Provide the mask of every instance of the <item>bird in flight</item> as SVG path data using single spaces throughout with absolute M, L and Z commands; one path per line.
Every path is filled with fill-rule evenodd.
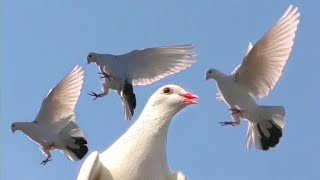
M 87 63 L 96 63 L 99 69 L 99 73 L 103 75 L 104 81 L 102 84 L 102 89 L 103 93 L 99 94 L 92 91 L 89 95 L 94 96 L 94 100 L 107 95 L 110 89 L 117 91 L 117 92 L 121 98 L 126 120 L 130 120 L 134 114 L 134 110 L 136 107 L 136 97 L 134 93 L 133 86 L 143 86 L 151 84 L 163 78 L 180 72 L 191 66 L 195 62 L 196 58 L 195 48 L 191 45 L 183 45 L 159 47 L 150 48 L 135 50 L 125 54 L 118 55 L 91 53 L 87 56 Z
M 229 122 L 219 122 L 223 125 L 231 125 L 235 126 L 240 124 L 240 119 L 245 119 L 249 121 L 247 136 L 247 149 L 253 145 L 260 150 L 267 150 L 272 147 L 274 147 L 279 143 L 285 123 L 285 109 L 281 106 L 260 106 L 255 102 L 254 97 L 260 99 L 266 97 L 275 86 L 282 74 L 283 69 L 290 55 L 294 42 L 295 34 L 299 21 L 300 14 L 297 7 L 290 5 L 281 18 L 277 22 L 253 47 L 250 42 L 248 47 L 247 52 L 241 64 L 229 75 L 223 73 L 215 69 L 208 70 L 206 74 L 206 79 L 215 79 L 218 91 L 218 98 L 224 101 L 229 106 L 233 121 Z
M 70 160 L 74 161 L 82 159 L 88 151 L 87 142 L 82 131 L 79 127 L 75 120 L 75 114 L 74 109 L 81 91 L 84 76 L 84 72 L 80 66 L 76 66 L 71 73 L 66 76 L 55 88 L 51 89 L 43 101 L 39 112 L 35 120 L 31 122 L 16 122 L 11 125 L 12 132 L 19 130 L 25 134 L 29 139 L 41 146 L 41 151 L 48 157 L 40 163 L 44 165 L 49 161 L 51 161 L 51 155 L 50 151 L 57 149 L 66 155 Z

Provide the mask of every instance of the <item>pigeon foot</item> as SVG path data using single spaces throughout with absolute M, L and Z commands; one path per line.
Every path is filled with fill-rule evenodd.
M 50 157 L 47 158 L 40 163 L 40 164 L 45 165 L 46 165 L 47 162 L 51 161 Z
M 236 126 L 236 123 L 232 121 L 227 121 L 223 122 L 217 122 L 222 126 L 231 125 L 232 126 Z
M 99 78 L 107 78 L 110 82 L 112 78 L 111 75 L 108 74 L 104 72 L 99 72 L 100 75 L 103 75 Z
M 96 92 L 90 91 L 92 92 L 87 94 L 96 98 L 92 99 L 95 100 L 98 98 L 104 97 L 103 96 L 104 94 L 103 93 L 99 94 L 95 93 Z

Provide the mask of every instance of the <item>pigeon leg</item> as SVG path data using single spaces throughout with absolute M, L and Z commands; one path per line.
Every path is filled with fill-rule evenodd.
M 87 94 L 96 98 L 92 99 L 95 100 L 98 98 L 100 98 L 104 96 L 104 93 L 98 94 L 92 91 L 90 91 L 92 92 Z
M 48 150 L 52 147 L 51 146 L 50 144 L 48 147 L 42 147 L 42 149 L 43 153 L 47 155 L 47 156 L 48 157 L 39 164 L 46 165 L 47 162 L 51 161 L 51 155 L 50 150 Z M 49 149 L 47 148 L 49 147 Z
M 52 143 L 43 147 L 47 150 L 54 150 L 52 149 L 56 147 L 54 143 Z
M 105 72 L 99 72 L 100 75 L 103 75 L 99 78 L 107 78 L 110 82 L 112 78 L 111 75 L 110 75 Z
M 240 114 L 240 117 L 244 118 L 243 117 L 243 113 L 246 111 L 235 108 L 230 108 L 232 109 L 228 109 L 230 110 L 232 115 Z

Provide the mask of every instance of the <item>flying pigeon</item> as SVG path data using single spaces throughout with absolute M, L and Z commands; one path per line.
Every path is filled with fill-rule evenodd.
M 208 70 L 206 74 L 206 79 L 215 79 L 219 95 L 218 99 L 222 99 L 229 107 L 232 115 L 233 122 L 219 122 L 223 125 L 239 125 L 241 119 L 245 119 L 249 121 L 247 136 L 247 149 L 254 145 L 256 149 L 265 151 L 275 146 L 279 143 L 285 123 L 285 110 L 283 106 L 260 106 L 255 102 L 254 97 L 260 99 L 266 97 L 275 86 L 282 74 L 283 69 L 288 59 L 294 43 L 295 34 L 299 21 L 300 14 L 297 7 L 293 8 L 291 5 L 270 31 L 252 47 L 251 42 L 241 65 L 235 68 L 231 75 L 227 75 L 215 69 Z
M 87 142 L 81 130 L 75 120 L 75 114 L 74 110 L 83 84 L 84 72 L 80 66 L 76 66 L 71 73 L 66 76 L 55 88 L 50 90 L 46 98 L 43 100 L 41 108 L 36 118 L 33 122 L 16 122 L 11 125 L 12 132 L 19 130 L 21 131 L 30 139 L 41 146 L 41 150 L 47 157 L 41 164 L 45 165 L 49 161 L 51 161 L 51 150 L 57 149 L 64 153 L 70 160 L 74 161 L 82 159 L 88 151 Z
M 197 96 L 185 91 L 185 90 L 176 85 L 167 85 L 160 88 L 151 96 L 137 121 L 110 147 L 102 153 L 100 154 L 96 151 L 89 155 L 81 167 L 77 180 L 107 180 L 111 179 L 116 180 L 131 180 L 154 179 L 171 180 L 186 180 L 186 176 L 181 172 L 170 172 L 168 167 L 166 147 L 167 143 L 167 135 L 169 126 L 172 119 L 176 114 L 187 106 L 193 104 L 197 104 Z
M 121 98 L 126 120 L 130 120 L 133 116 L 136 105 L 136 98 L 133 90 L 133 86 L 143 86 L 148 85 L 170 75 L 175 74 L 191 66 L 195 61 L 196 54 L 195 49 L 192 45 L 179 45 L 177 46 L 158 47 L 135 50 L 125 54 L 121 55 L 90 53 L 87 57 L 87 63 L 96 63 L 100 72 L 105 80 L 102 84 L 102 89 L 103 93 L 99 94 L 93 92 L 88 95 L 95 96 L 94 100 L 100 97 L 107 95 L 110 88 L 111 89 L 116 90 Z

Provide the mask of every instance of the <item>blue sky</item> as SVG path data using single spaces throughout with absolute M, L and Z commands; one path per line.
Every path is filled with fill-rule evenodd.
M 37 145 L 28 140 L 21 132 L 12 134 L 10 128 L 11 123 L 15 121 L 33 121 L 48 90 L 56 85 L 77 64 L 83 66 L 85 73 L 85 82 L 76 109 L 78 122 L 84 131 L 89 143 L 90 153 L 95 150 L 102 152 L 133 124 L 140 113 L 150 95 L 157 89 L 166 84 L 177 84 L 189 91 L 200 96 L 199 105 L 188 107 L 178 114 L 171 123 L 168 138 L 168 157 L 169 165 L 172 170 L 181 170 L 191 179 L 199 180 L 216 179 L 239 180 L 256 179 L 260 180 L 305 179 L 312 180 L 319 179 L 320 143 L 319 138 L 319 78 L 316 74 L 320 65 L 320 45 L 319 2 L 308 0 L 283 1 L 279 2 L 246 0 L 240 1 L 176 1 L 166 0 L 149 2 L 125 1 L 92 1 L 66 0 L 44 1 L 40 0 L 20 1 L 4 0 L 2 4 L 2 103 L 2 169 L 1 178 L 13 180 L 23 179 L 38 180 L 75 179 L 83 161 L 71 162 L 58 151 L 53 153 L 53 160 L 45 166 L 39 164 L 45 158 L 38 149 Z M 267 105 L 284 105 L 287 113 L 287 122 L 281 142 L 275 149 L 265 152 L 245 149 L 245 138 L 248 124 L 244 121 L 239 128 L 221 127 L 216 122 L 230 120 L 226 104 L 215 100 L 216 89 L 214 81 L 204 82 L 205 71 L 209 68 L 214 67 L 226 73 L 230 72 L 241 62 L 249 41 L 256 42 L 281 16 L 290 4 L 298 6 L 301 13 L 301 19 L 298 29 L 293 51 L 280 81 L 268 98 L 257 103 Z M 121 54 L 139 48 L 178 44 L 191 43 L 195 44 L 198 54 L 197 63 L 187 70 L 146 87 L 135 87 L 138 102 L 133 121 L 129 122 L 124 121 L 119 97 L 113 92 L 103 99 L 92 101 L 87 92 L 101 90 L 96 65 L 86 65 L 86 55 L 92 51 L 103 53 Z

